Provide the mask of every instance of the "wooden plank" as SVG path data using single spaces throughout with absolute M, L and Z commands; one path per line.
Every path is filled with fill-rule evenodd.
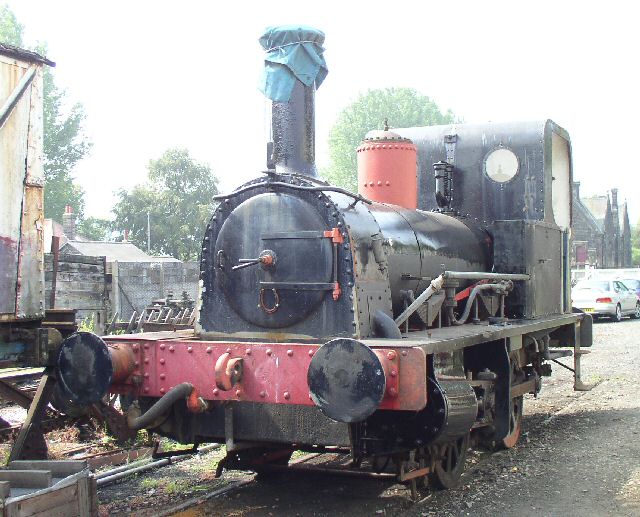
M 10 491 L 10 482 L 8 481 L 0 481 L 0 502 L 8 497 L 9 497 Z
M 80 515 L 78 507 L 78 488 L 77 482 L 62 488 L 49 490 L 13 501 L 9 501 L 5 508 L 8 517 L 32 517 L 59 516 L 72 517 Z
M 89 514 L 80 513 L 78 501 L 74 500 L 57 507 L 47 509 L 41 512 L 26 514 L 21 512 L 20 517 L 84 517 Z
M 46 470 L 0 470 L 0 481 L 10 481 L 12 488 L 46 488 L 51 485 L 52 475 L 50 471 Z
M 0 370 L 0 380 L 18 381 L 37 378 L 42 374 L 44 368 L 18 368 L 14 369 L 4 369 Z
M 63 478 L 77 473 L 89 467 L 86 460 L 15 460 L 10 462 L 8 468 L 11 470 L 44 470 L 51 471 L 52 477 Z
M 91 480 L 89 477 L 78 480 L 78 509 L 79 515 L 83 516 L 87 516 L 92 515 L 91 511 L 92 503 L 91 493 L 92 485 Z

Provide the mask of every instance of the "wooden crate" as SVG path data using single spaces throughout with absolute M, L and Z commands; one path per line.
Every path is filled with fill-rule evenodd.
M 8 467 L 0 470 L 0 505 L 2 509 L 2 517 L 90 517 L 97 516 L 97 502 L 96 483 L 89 470 L 86 461 L 12 461 Z

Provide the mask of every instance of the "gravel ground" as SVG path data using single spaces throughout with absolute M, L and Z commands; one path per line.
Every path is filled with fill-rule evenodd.
M 458 488 L 446 491 L 422 489 L 420 502 L 412 503 L 404 486 L 381 481 L 311 475 L 286 474 L 256 481 L 228 495 L 213 499 L 174 515 L 182 517 L 212 516 L 313 515 L 340 515 L 475 516 L 504 515 L 577 516 L 640 515 L 640 372 L 640 321 L 625 320 L 618 323 L 595 323 L 593 352 L 583 358 L 584 380 L 598 384 L 591 392 L 573 392 L 571 373 L 556 366 L 553 377 L 545 381 L 539 398 L 528 397 L 525 401 L 524 433 L 518 446 L 511 450 L 492 454 L 485 451 L 470 451 L 467 470 Z M 157 515 L 183 500 L 201 496 L 231 480 L 246 478 L 244 473 L 225 474 L 222 480 L 213 480 L 213 470 L 221 453 L 211 453 L 99 491 L 102 515 Z

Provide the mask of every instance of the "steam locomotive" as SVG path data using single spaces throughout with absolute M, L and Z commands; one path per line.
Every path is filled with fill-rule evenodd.
M 76 404 L 90 404 L 111 391 L 131 400 L 126 419 L 131 429 L 149 429 L 184 443 L 225 442 L 228 452 L 220 467 L 259 470 L 273 464 L 287 464 L 293 450 L 322 451 L 335 446 L 349 450 L 355 467 L 385 461 L 394 465 L 401 482 L 428 476 L 440 487 L 453 487 L 462 473 L 470 437 L 495 447 L 514 447 L 521 432 L 524 394 L 540 392 L 541 378 L 551 374 L 550 362 L 574 354 L 575 389 L 586 389 L 580 378 L 580 357 L 591 344 L 591 317 L 572 311 L 570 297 L 571 148 L 568 133 L 553 122 L 458 125 L 372 130 L 357 149 L 359 193 L 329 185 L 317 176 L 314 160 L 314 94 L 327 71 L 322 55 L 323 33 L 307 27 L 270 28 L 260 40 L 267 53 L 264 91 L 272 100 L 272 141 L 268 147 L 268 168 L 260 176 L 222 197 L 204 233 L 201 258 L 201 296 L 196 330 L 99 337 L 79 332 L 61 345 L 54 377 L 68 398 Z

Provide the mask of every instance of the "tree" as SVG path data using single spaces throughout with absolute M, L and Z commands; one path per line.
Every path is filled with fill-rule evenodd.
M 15 46 L 22 46 L 22 40 L 23 26 L 18 21 L 14 14 L 10 10 L 7 5 L 0 6 L 0 41 Z
M 72 172 L 76 164 L 89 153 L 91 145 L 83 129 L 83 123 L 86 117 L 82 104 L 76 102 L 66 113 L 63 108 L 67 92 L 58 88 L 54 81 L 50 67 L 45 67 L 43 77 L 44 152 L 43 161 L 45 180 L 45 192 L 44 201 L 45 217 L 60 221 L 66 205 L 71 205 L 80 220 L 84 214 L 84 190 L 74 182 Z
M 44 149 L 43 164 L 45 180 L 44 208 L 45 217 L 52 218 L 60 222 L 66 205 L 71 205 L 81 220 L 84 210 L 84 193 L 80 186 L 74 183 L 72 172 L 77 162 L 86 156 L 91 146 L 82 125 L 86 117 L 83 107 L 79 102 L 66 109 L 66 91 L 58 88 L 55 83 L 53 74 L 49 66 L 44 66 L 43 77 L 43 101 Z M 23 27 L 6 5 L 0 7 L 0 41 L 16 46 L 23 47 Z M 35 50 L 42 55 L 46 55 L 46 45 L 39 45 Z
M 199 163 L 193 160 L 186 149 L 169 149 L 159 159 L 150 161 L 148 168 L 148 182 L 135 186 L 131 191 L 121 190 L 117 193 L 118 200 L 113 210 L 115 217 L 114 227 L 121 231 L 128 230 L 130 241 L 144 249 L 147 245 L 147 223 L 150 222 L 151 250 L 157 254 L 167 254 L 182 260 L 194 260 L 199 256 L 204 230 L 215 206 L 211 197 L 218 193 L 217 180 L 207 165 Z
M 631 234 L 632 256 L 632 264 L 635 266 L 640 266 L 640 218 L 636 225 L 631 227 Z
M 337 120 L 329 135 L 330 166 L 322 172 L 324 177 L 332 183 L 357 192 L 357 172 L 356 149 L 367 132 L 373 129 L 382 129 L 385 119 L 394 127 L 410 127 L 452 123 L 456 120 L 450 110 L 443 114 L 436 104 L 427 97 L 410 88 L 388 88 L 384 89 L 371 90 L 361 95 L 338 115 Z
M 88 240 L 101 241 L 110 241 L 113 231 L 113 222 L 109 220 L 95 217 L 87 217 L 80 221 L 77 229 L 77 233 Z

